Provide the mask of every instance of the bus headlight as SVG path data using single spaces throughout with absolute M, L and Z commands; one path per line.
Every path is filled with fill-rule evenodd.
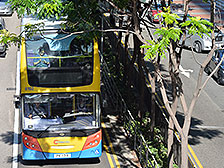
M 42 152 L 42 150 L 37 139 L 38 138 L 35 138 L 31 136 L 25 135 L 27 134 L 22 133 L 23 140 L 23 144 L 27 147 L 26 148 L 33 150 L 39 151 Z
M 96 133 L 92 135 L 88 136 L 84 146 L 82 150 L 84 150 L 95 147 L 99 144 L 101 140 L 102 134 L 101 130 Z

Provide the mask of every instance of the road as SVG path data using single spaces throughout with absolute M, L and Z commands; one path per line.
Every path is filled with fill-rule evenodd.
M 212 77 L 202 91 L 200 96 L 197 101 L 193 111 L 189 136 L 189 143 L 191 146 L 199 161 L 204 168 L 224 168 L 223 152 L 224 150 L 224 90 L 224 86 L 218 85 L 216 81 Z M 190 50 L 184 49 L 182 57 L 181 64 L 184 69 L 189 69 L 193 70 L 189 78 L 181 74 L 181 78 L 183 82 L 183 88 L 185 97 L 188 107 L 189 107 L 191 99 L 192 99 L 194 90 L 196 87 L 197 78 L 199 73 L 199 65 L 195 61 L 193 56 Z M 183 121 L 183 111 L 181 105 L 179 104 L 177 112 L 179 121 L 181 124 Z M 196 52 L 195 57 L 201 64 L 206 57 L 207 53 L 203 53 L 197 54 Z M 166 58 L 163 62 L 166 72 L 168 65 L 167 60 Z M 203 76 L 203 82 L 207 77 L 208 75 L 204 71 Z
M 104 123 L 102 123 L 103 133 L 103 139 L 104 143 L 103 148 L 103 152 L 102 156 L 98 159 L 73 159 L 69 160 L 37 161 L 25 162 L 21 160 L 21 148 L 20 139 L 13 139 L 14 131 L 14 122 L 15 110 L 13 102 L 16 88 L 16 72 L 17 56 L 18 46 L 10 46 L 8 50 L 5 58 L 0 58 L 0 78 L 1 82 L 0 103 L 0 115 L 1 113 L 0 121 L 0 155 L 1 153 L 0 162 L 1 168 L 10 168 L 8 167 L 16 168 L 35 167 L 58 168 L 64 168 L 68 167 L 79 168 L 77 167 L 88 168 L 90 167 L 95 168 L 126 167 L 135 168 L 138 163 L 135 155 L 133 151 L 127 142 L 122 126 L 116 124 L 118 119 L 116 118 L 108 112 L 111 111 L 113 115 L 113 110 L 107 110 L 107 112 L 102 116 Z M 6 24 L 6 29 L 17 34 L 20 32 L 20 22 L 15 13 L 9 17 L 4 17 Z M 13 149 L 16 157 L 13 159 Z M 20 125 L 17 125 L 15 128 L 16 131 Z M 12 144 L 14 140 L 16 143 Z M 15 120 L 19 120 L 16 117 Z
M 212 77 L 202 91 L 200 96 L 197 101 L 193 111 L 189 136 L 189 143 L 195 153 L 201 164 L 205 168 L 224 168 L 223 152 L 224 150 L 224 95 L 224 86 L 218 85 L 216 81 Z M 181 74 L 181 78 L 183 82 L 183 88 L 185 97 L 188 107 L 193 96 L 194 90 L 196 88 L 196 84 L 199 71 L 199 65 L 196 63 L 190 50 L 184 49 L 182 57 L 181 64 L 184 69 L 189 69 L 193 70 L 189 78 Z M 201 64 L 206 57 L 207 53 L 202 53 L 198 54 L 195 54 L 195 57 Z M 180 124 L 183 122 L 183 112 L 180 104 L 177 111 Z M 164 67 L 168 67 L 167 60 L 163 60 Z M 208 75 L 204 72 L 203 75 L 203 80 L 204 82 Z
M 7 54 L 5 58 L 0 58 L 0 67 L 1 71 L 0 76 L 1 85 L 0 90 L 0 116 L 1 114 L 0 121 L 0 148 L 1 156 L 0 158 L 1 168 L 7 168 L 11 167 L 12 157 L 12 151 L 13 133 L 14 111 L 13 97 L 15 93 L 15 85 L 16 63 L 16 59 L 17 47 L 13 46 L 11 46 L 7 52 Z M 5 17 L 6 27 L 9 31 L 17 33 L 20 31 L 15 27 L 20 24 L 18 19 L 16 19 L 16 15 L 11 16 L 13 17 Z
M 208 82 L 206 86 L 203 90 L 194 108 L 189 138 L 189 144 L 190 144 L 203 167 L 208 168 L 224 168 L 224 161 L 223 157 L 224 145 L 224 86 L 218 85 L 216 81 L 212 77 Z M 183 82 L 183 86 L 185 97 L 189 108 L 190 101 L 192 98 L 194 90 L 196 86 L 197 78 L 199 71 L 199 65 L 195 61 L 193 55 L 189 49 L 184 49 L 182 59 L 181 64 L 184 69 L 190 69 L 194 71 L 192 72 L 189 79 L 185 75 L 181 75 Z M 197 60 L 202 63 L 208 53 L 199 53 L 201 54 L 194 53 Z M 179 118 L 181 122 L 183 118 L 182 112 L 181 105 L 179 105 Z M 166 71 L 168 66 L 167 59 L 163 59 L 162 62 Z M 205 80 L 208 75 L 204 72 L 203 80 Z M 146 33 L 142 32 L 144 37 L 148 37 Z M 153 33 L 155 30 L 152 30 Z
M 203 167 L 207 168 L 216 167 L 223 168 L 224 162 L 223 158 L 224 144 L 224 86 L 218 85 L 214 79 L 210 79 L 206 86 L 202 92 L 195 106 L 192 118 L 192 122 L 191 126 L 189 139 L 189 143 L 193 149 L 201 163 Z M 197 76 L 199 72 L 199 66 L 195 62 L 192 55 L 191 56 L 190 50 L 185 50 L 183 54 L 182 65 L 185 69 L 190 69 L 194 70 L 189 79 L 188 77 L 182 76 L 184 84 L 184 90 L 187 101 L 189 102 L 193 95 L 193 90 L 196 86 Z M 206 53 L 201 54 L 196 54 L 196 57 L 200 63 L 205 59 Z M 204 72 L 204 81 L 207 76 Z

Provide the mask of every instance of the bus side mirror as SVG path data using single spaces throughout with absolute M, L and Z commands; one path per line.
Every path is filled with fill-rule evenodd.
M 20 101 L 21 97 L 17 95 L 14 95 L 14 102 L 15 108 L 20 108 L 21 104 L 20 102 L 22 101 Z

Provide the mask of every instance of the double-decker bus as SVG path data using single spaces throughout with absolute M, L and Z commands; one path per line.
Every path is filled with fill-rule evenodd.
M 45 22 L 45 26 L 43 31 L 34 34 L 29 38 L 25 36 L 22 41 L 20 53 L 20 103 L 22 138 L 22 160 L 29 160 L 63 159 L 72 158 L 97 158 L 101 156 L 102 152 L 102 134 L 100 120 L 100 61 L 98 49 L 98 44 L 96 39 L 89 39 L 87 34 L 70 34 L 60 29 L 57 22 Z M 22 24 L 32 23 L 32 18 L 27 17 L 22 19 Z

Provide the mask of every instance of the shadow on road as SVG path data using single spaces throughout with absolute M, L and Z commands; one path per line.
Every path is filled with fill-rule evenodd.
M 100 163 L 100 159 L 99 158 L 89 159 L 67 159 L 53 160 L 49 160 L 33 161 L 23 161 L 20 155 L 20 161 L 23 165 L 32 166 L 37 165 L 41 166 L 52 165 L 65 165 L 76 164 L 81 165 L 98 164 Z
M 4 143 L 9 145 L 13 145 L 13 140 L 14 132 L 10 131 L 8 131 L 8 132 L 0 134 L 0 141 L 4 142 Z
M 200 144 L 201 143 L 200 140 L 202 138 L 212 139 L 216 137 L 221 137 L 219 136 L 223 135 L 223 132 L 219 131 L 219 129 L 209 128 L 205 128 L 199 127 L 203 125 L 203 121 L 196 118 L 192 117 L 191 122 L 191 127 L 189 133 L 189 144 L 192 145 Z M 183 121 L 184 117 L 182 113 L 178 112 L 177 114 L 178 120 L 181 124 L 181 126 L 183 125 Z

